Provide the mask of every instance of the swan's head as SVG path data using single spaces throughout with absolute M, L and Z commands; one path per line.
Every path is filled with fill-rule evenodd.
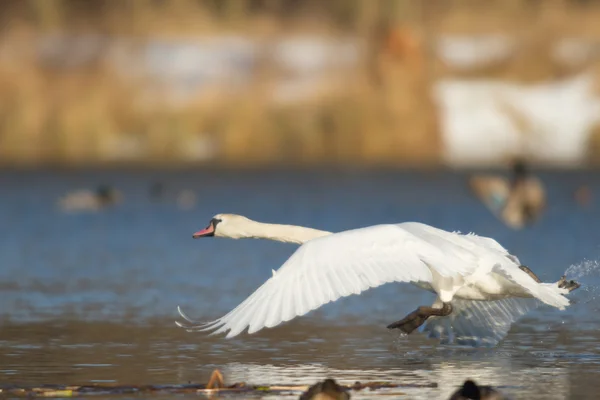
M 247 237 L 246 230 L 247 227 L 252 221 L 245 217 L 233 214 L 216 214 L 210 221 L 207 227 L 193 234 L 193 238 L 210 237 L 217 237 L 238 238 Z

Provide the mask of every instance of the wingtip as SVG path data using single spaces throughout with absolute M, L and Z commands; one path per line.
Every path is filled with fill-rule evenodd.
M 175 321 L 176 326 L 177 326 L 184 329 L 189 332 L 193 332 L 199 329 L 202 325 L 195 321 L 185 314 L 179 305 L 178 304 L 177 309 L 179 314 L 184 320 L 190 324 L 190 325 L 182 323 L 178 321 Z
M 189 332 L 204 332 L 209 331 L 220 328 L 219 324 L 219 320 L 208 322 L 201 322 L 193 320 L 189 317 L 182 311 L 180 306 L 177 306 L 177 309 L 180 315 L 187 323 L 183 323 L 175 320 L 175 325 L 179 327 L 184 329 Z M 218 331 L 208 334 L 212 335 L 216 333 L 221 333 Z
M 177 309 L 177 310 L 180 316 L 187 321 L 191 323 L 195 323 L 195 321 L 193 320 L 183 312 L 180 306 L 178 304 Z
M 175 321 L 175 325 L 180 328 L 184 329 L 189 332 L 192 332 L 193 330 L 193 326 L 187 325 L 182 323 L 178 321 Z

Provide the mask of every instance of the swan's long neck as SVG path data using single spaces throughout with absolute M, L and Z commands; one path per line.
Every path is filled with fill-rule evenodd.
M 250 220 L 248 220 L 237 230 L 236 235 L 229 236 L 235 238 L 244 238 L 267 239 L 281 242 L 302 244 L 309 240 L 332 234 L 330 232 L 299 226 L 262 223 Z

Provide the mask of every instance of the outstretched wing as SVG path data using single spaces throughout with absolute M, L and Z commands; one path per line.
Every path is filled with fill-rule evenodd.
M 455 343 L 463 345 L 480 346 L 494 346 L 506 336 L 512 324 L 524 315 L 543 303 L 533 298 L 508 298 L 494 301 L 475 301 L 458 299 L 452 300 L 453 312 L 447 317 L 432 317 L 427 320 L 423 330 L 431 338 L 441 339 L 441 343 Z
M 422 238 L 428 238 L 430 243 L 434 243 L 438 246 L 446 247 L 450 241 L 452 248 L 457 248 L 464 252 L 464 250 L 469 250 L 479 255 L 479 257 L 488 257 L 492 255 L 499 257 L 498 260 L 502 260 L 507 257 L 516 267 L 520 266 L 520 262 L 518 258 L 512 254 L 495 240 L 491 238 L 481 236 L 471 233 L 465 235 L 459 233 L 449 234 L 449 232 L 427 225 L 419 223 L 405 223 L 401 224 L 405 229 Z
M 265 327 L 272 327 L 306 313 L 341 297 L 352 295 L 389 282 L 432 282 L 432 270 L 441 277 L 453 277 L 471 274 L 478 266 L 476 257 L 469 258 L 469 252 L 462 254 L 457 250 L 452 254 L 435 244 L 402 228 L 403 225 L 381 225 L 338 233 L 312 240 L 299 247 L 277 272 L 249 297 L 227 315 L 207 324 L 185 326 L 179 325 L 190 330 L 214 330 L 214 334 L 228 332 L 228 338 L 238 335 L 248 327 L 248 332 L 253 333 Z
M 462 237 L 472 242 L 479 246 L 495 251 L 507 257 L 507 258 L 518 266 L 521 265 L 520 261 L 516 256 L 509 253 L 507 249 L 502 246 L 495 240 L 491 238 L 479 236 L 472 233 L 467 234 Z

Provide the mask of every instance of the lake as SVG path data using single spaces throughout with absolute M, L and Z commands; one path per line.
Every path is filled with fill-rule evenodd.
M 578 206 L 573 195 L 578 186 L 588 185 L 595 200 L 600 194 L 600 175 L 592 171 L 540 171 L 548 193 L 548 207 L 541 221 L 519 232 L 507 228 L 470 194 L 466 180 L 470 172 L 330 170 L 326 171 L 234 171 L 200 170 L 170 171 L 88 171 L 0 171 L 0 386 L 56 384 L 168 384 L 205 383 L 213 369 L 220 368 L 228 384 L 242 381 L 251 384 L 310 384 L 329 376 L 344 384 L 377 380 L 403 384 L 402 388 L 386 393 L 390 397 L 418 399 L 446 398 L 466 378 L 494 385 L 516 398 L 539 399 L 594 398 L 600 389 L 600 321 L 596 293 L 600 285 L 599 249 L 600 239 L 600 208 L 594 201 L 587 207 Z M 448 229 L 494 237 L 546 281 L 555 281 L 567 270 L 584 285 L 571 295 L 574 304 L 563 312 L 543 306 L 518 321 L 497 348 L 474 348 L 442 345 L 419 334 L 401 336 L 384 328 L 420 305 L 430 304 L 433 296 L 410 285 L 390 284 L 329 304 L 316 311 L 275 328 L 231 339 L 186 331 L 176 326 L 178 304 L 191 317 L 209 321 L 231 310 L 267 279 L 294 252 L 295 245 L 253 240 L 192 239 L 191 234 L 206 226 L 213 215 L 224 212 L 242 214 L 259 221 L 303 225 L 333 232 L 382 223 L 417 221 Z M 73 189 L 92 188 L 101 183 L 113 185 L 123 193 L 125 202 L 97 213 L 64 213 L 55 206 L 57 198 Z M 176 205 L 181 190 L 193 190 L 197 197 L 195 207 L 186 210 Z M 164 182 L 164 195 L 159 199 L 148 196 L 152 182 Z M 373 398 L 383 393 L 364 391 L 353 393 L 353 398 Z

